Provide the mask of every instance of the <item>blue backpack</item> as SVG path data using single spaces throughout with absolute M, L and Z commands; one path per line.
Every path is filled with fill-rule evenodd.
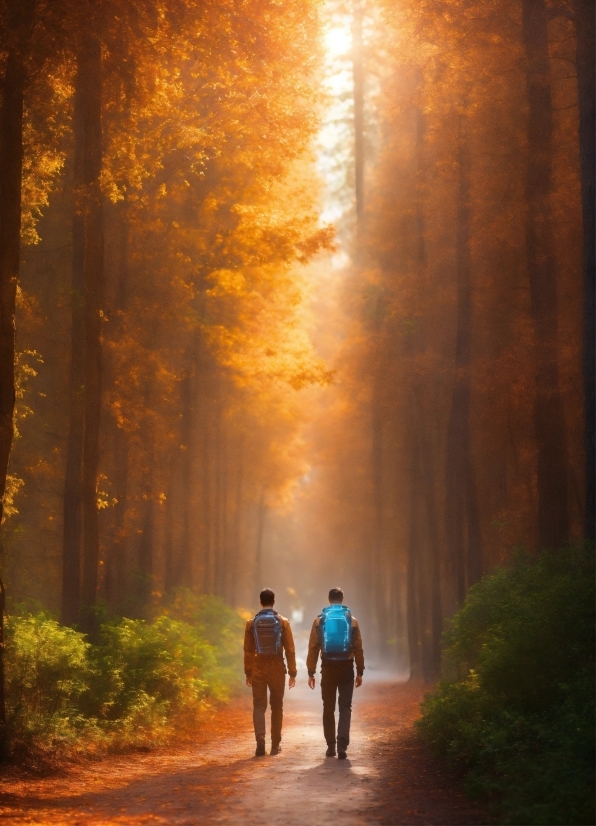
M 325 659 L 339 661 L 351 659 L 353 655 L 352 646 L 352 616 L 350 610 L 346 606 L 334 604 L 324 609 L 319 617 L 319 632 L 322 655 Z
M 253 627 L 256 650 L 259 655 L 278 655 L 281 649 L 281 631 L 282 633 L 281 621 L 278 614 L 271 607 L 258 612 L 254 618 L 254 623 Z

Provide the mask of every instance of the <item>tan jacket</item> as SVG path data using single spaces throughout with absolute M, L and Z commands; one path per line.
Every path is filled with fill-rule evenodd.
M 295 646 L 289 620 L 278 614 L 282 625 L 281 636 L 282 650 L 276 655 L 265 656 L 257 654 L 254 633 L 254 618 L 250 619 L 246 625 L 244 643 L 244 670 L 247 677 L 252 677 L 253 671 L 258 672 L 259 667 L 278 659 L 284 664 L 283 652 L 285 652 L 288 676 L 296 678 L 297 672 L 296 665 Z
M 317 662 L 321 648 L 319 633 L 320 616 L 314 620 L 310 635 L 308 652 L 306 665 L 309 677 L 314 677 L 316 670 Z M 365 667 L 361 632 L 359 626 L 358 621 L 352 616 L 352 643 L 353 657 L 349 662 L 355 662 L 358 675 L 362 675 Z M 321 654 L 321 662 L 322 666 L 328 664 Z

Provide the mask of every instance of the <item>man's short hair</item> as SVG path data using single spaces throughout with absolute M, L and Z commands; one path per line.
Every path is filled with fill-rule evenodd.
M 272 606 L 275 601 L 275 595 L 272 589 L 268 588 L 264 588 L 260 593 L 260 601 L 261 605 L 266 606 Z
M 338 587 L 330 589 L 328 597 L 331 603 L 339 603 L 343 602 L 344 596 L 343 590 Z

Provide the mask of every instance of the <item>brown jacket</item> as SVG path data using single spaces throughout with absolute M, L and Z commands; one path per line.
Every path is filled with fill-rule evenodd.
M 297 674 L 296 664 L 295 647 L 289 620 L 278 614 L 282 625 L 281 636 L 282 650 L 277 655 L 265 656 L 257 654 L 254 633 L 254 618 L 250 619 L 246 625 L 244 643 L 244 670 L 247 677 L 252 677 L 254 671 L 259 671 L 260 665 L 279 659 L 284 664 L 283 654 L 285 650 L 288 676 L 295 678 Z
M 309 677 L 314 677 L 316 670 L 317 662 L 321 648 L 319 633 L 320 616 L 314 620 L 311 631 L 306 665 Z M 361 632 L 359 626 L 358 621 L 352 616 L 352 643 L 353 657 L 349 662 L 355 662 L 358 675 L 362 675 L 365 667 Z M 323 667 L 327 663 L 321 654 L 321 663 Z

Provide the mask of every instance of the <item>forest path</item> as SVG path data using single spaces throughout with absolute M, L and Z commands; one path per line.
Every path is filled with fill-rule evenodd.
M 363 826 L 367 824 L 428 824 L 432 826 L 489 823 L 482 810 L 464 796 L 458 783 L 444 771 L 413 734 L 412 726 L 423 691 L 420 686 L 370 679 L 355 692 L 351 744 L 347 761 L 325 758 L 325 743 L 322 735 L 320 691 L 311 692 L 304 684 L 286 693 L 283 750 L 280 756 L 255 758 L 249 695 L 217 715 L 201 733 L 200 742 L 188 749 L 111 758 L 67 770 L 67 774 L 40 779 L 5 777 L 0 780 L 0 824 L 51 824 L 55 826 L 97 826 L 154 824 L 158 826 L 207 826 L 241 824 L 245 826 L 325 826 L 336 821 L 345 826 Z

